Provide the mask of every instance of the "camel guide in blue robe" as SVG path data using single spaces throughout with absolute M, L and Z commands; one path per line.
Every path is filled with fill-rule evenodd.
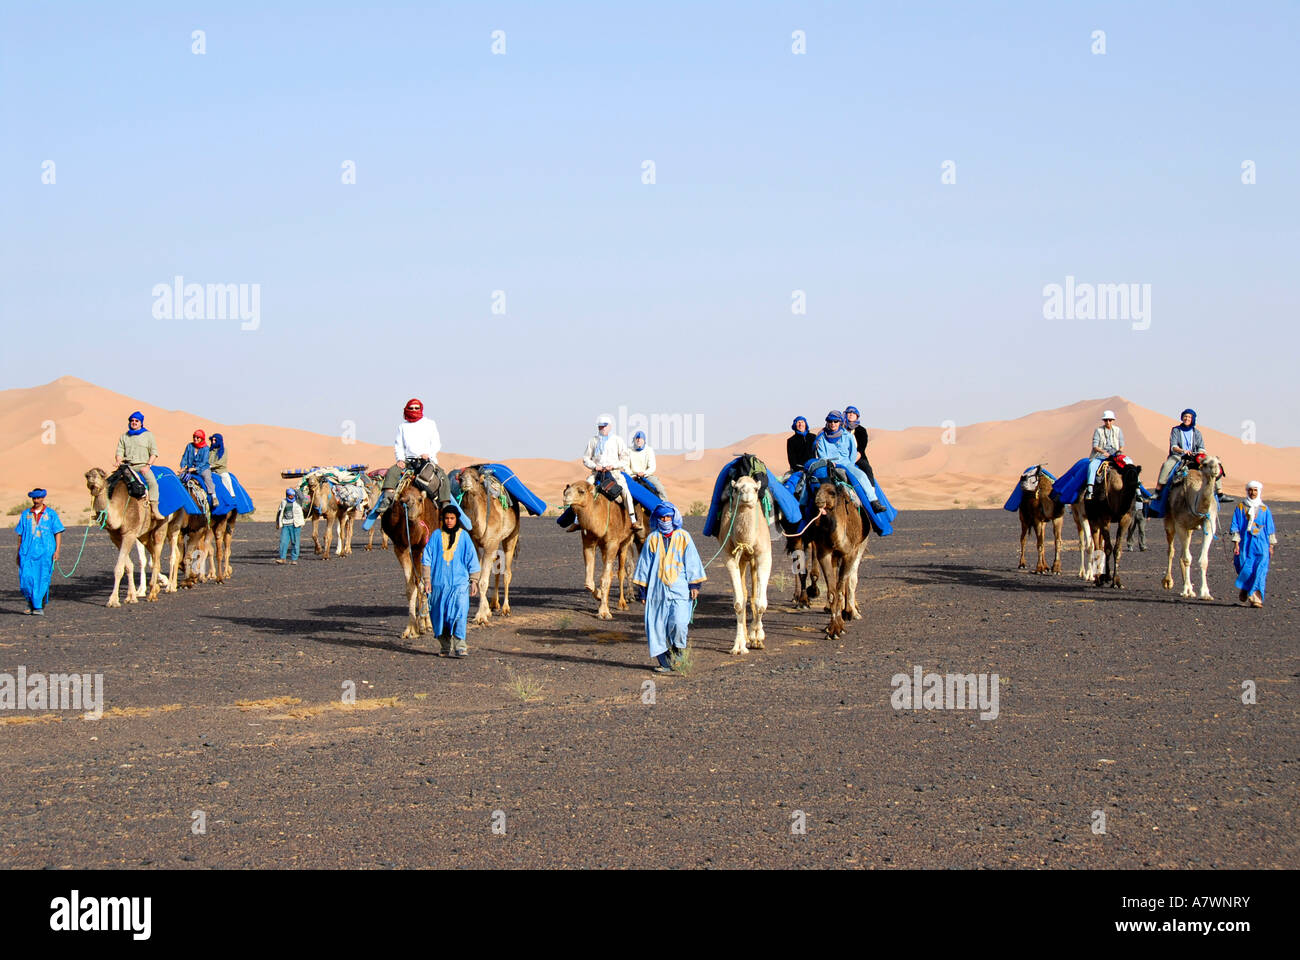
M 693 605 L 699 594 L 699 586 L 707 577 L 692 539 L 686 531 L 675 525 L 675 506 L 665 501 L 655 508 L 653 515 L 654 530 L 644 544 L 633 577 L 639 600 L 645 604 L 644 622 L 648 640 L 650 656 L 657 661 L 656 673 L 669 673 L 680 652 L 686 648 Z
M 1239 590 L 1239 601 L 1254 607 L 1262 607 L 1269 565 L 1277 540 L 1272 511 L 1261 501 L 1262 485 L 1257 481 L 1251 481 L 1246 488 L 1247 499 L 1236 505 L 1231 524 L 1231 538 L 1234 543 L 1234 565 L 1238 574 L 1235 584 Z
M 62 533 L 65 529 L 56 511 L 45 506 L 46 489 L 38 488 L 28 492 L 33 505 L 21 513 L 15 532 L 18 538 L 16 562 L 19 568 L 19 587 L 28 604 L 28 613 L 43 616 L 49 592 L 54 563 L 58 559 Z
M 461 525 L 459 512 L 454 504 L 447 504 L 441 511 L 442 528 L 430 538 L 423 552 L 424 581 L 433 633 L 440 639 L 441 655 L 462 658 L 467 655 L 466 630 L 470 598 L 478 595 L 477 582 L 469 578 L 480 571 L 477 550 L 468 532 Z
M 858 453 L 853 433 L 843 428 L 843 417 L 838 411 L 832 410 L 827 414 L 825 428 L 818 434 L 814 448 L 817 458 L 829 460 L 842 467 L 849 476 L 860 497 L 865 498 L 873 512 L 882 513 L 888 509 L 881 503 L 869 478 L 856 463 Z

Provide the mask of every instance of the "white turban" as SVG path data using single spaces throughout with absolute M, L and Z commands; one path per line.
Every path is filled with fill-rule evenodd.
M 1245 503 L 1249 510 L 1248 517 L 1248 523 L 1254 524 L 1257 512 L 1262 503 L 1262 485 L 1259 481 L 1253 480 L 1246 485 L 1248 493 L 1252 488 L 1256 490 L 1255 496 L 1246 498 Z

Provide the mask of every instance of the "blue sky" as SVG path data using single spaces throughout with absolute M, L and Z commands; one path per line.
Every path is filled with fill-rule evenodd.
M 708 447 L 856 402 L 870 427 L 974 422 L 1115 394 L 1171 414 L 1191 404 L 1207 425 L 1231 431 L 1250 418 L 1262 443 L 1300 445 L 1295 377 L 1300 176 L 1294 3 L 1037 3 L 278 4 L 37 4 L 0 14 L 0 197 L 5 213 L 1 302 L 10 347 L 0 360 L 0 387 L 32 386 L 68 373 L 145 400 L 227 422 L 267 422 L 333 433 L 352 419 L 362 440 L 387 442 L 408 396 L 422 396 L 449 449 L 494 457 L 577 456 L 599 411 L 699 415 Z M 1151 324 L 1044 320 L 1042 287 L 1071 275 L 1079 282 L 1151 284 Z M 179 275 L 194 283 L 260 283 L 261 322 L 155 320 L 151 290 Z M 807 315 L 791 314 L 793 290 L 806 290 Z M 492 55 L 492 30 L 505 30 L 506 55 Z M 795 29 L 806 31 L 807 54 L 790 52 Z M 206 54 L 192 54 L 192 30 L 205 30 Z M 505 291 L 506 315 L 491 313 L 493 290 Z M 1092 54 L 1092 31 L 1105 30 L 1106 54 Z M 339 182 L 345 160 L 356 162 L 356 184 Z M 1241 183 L 1242 161 L 1255 162 L 1257 183 Z M 43 161 L 55 161 L 56 184 L 41 183 Z M 956 184 L 940 183 L 945 160 L 956 163 Z M 642 184 L 642 161 L 655 162 L 656 183 Z

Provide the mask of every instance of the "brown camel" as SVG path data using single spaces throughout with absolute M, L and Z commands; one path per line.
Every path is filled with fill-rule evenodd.
M 1204 534 L 1198 561 L 1201 578 L 1200 599 L 1213 600 L 1207 581 L 1210 550 L 1217 530 L 1218 508 L 1216 489 L 1225 472 L 1218 458 L 1210 456 L 1203 459 L 1191 469 L 1185 479 L 1169 491 L 1164 520 L 1168 546 L 1168 566 L 1161 586 L 1168 591 L 1174 586 L 1173 563 L 1177 551 L 1184 584 L 1180 596 L 1187 598 L 1195 597 L 1191 575 L 1191 542 L 1193 534 L 1199 529 Z
M 1051 498 L 1053 482 L 1039 464 L 1032 473 L 1023 475 L 1020 482 L 1021 494 L 1019 513 L 1021 527 L 1019 560 L 1018 569 L 1026 569 L 1025 548 L 1028 531 L 1034 529 L 1037 542 L 1038 561 L 1035 573 L 1044 573 L 1049 570 L 1045 558 L 1045 528 L 1047 523 L 1051 522 L 1054 542 L 1054 560 L 1050 570 L 1054 575 L 1061 572 L 1060 553 L 1065 505 Z
M 439 528 L 440 522 L 438 505 L 434 499 L 426 495 L 407 478 L 398 485 L 394 501 L 380 518 L 384 532 L 392 542 L 394 552 L 405 576 L 409 616 L 408 624 L 401 635 L 401 639 L 413 639 L 433 629 L 423 588 L 423 552 L 431 533 Z
M 230 554 L 238 513 L 234 509 L 220 516 L 188 515 L 179 536 L 172 546 L 172 572 L 176 574 L 177 547 L 182 544 L 186 576 L 180 586 L 190 587 L 199 582 L 223 583 L 233 575 Z M 198 500 L 195 505 L 203 506 Z M 207 569 L 211 560 L 211 570 Z
M 326 478 L 326 471 L 320 470 L 308 474 L 304 481 L 307 488 L 306 511 L 310 520 L 315 553 L 325 560 L 330 558 L 330 545 L 334 526 L 338 526 L 338 543 L 335 556 L 351 555 L 354 509 L 336 496 L 333 486 Z M 324 549 L 317 534 L 317 524 L 320 520 L 324 522 Z
M 827 637 L 834 640 L 843 634 L 845 619 L 862 619 L 856 603 L 856 591 L 859 566 L 867 545 L 871 527 L 863 518 L 860 508 L 840 485 L 832 482 L 823 482 L 817 490 L 813 500 L 819 514 L 804 534 L 814 545 L 826 585 L 830 607 L 831 619 L 826 629 Z
M 1094 557 L 1097 551 L 1102 551 L 1104 558 L 1096 578 L 1097 587 L 1109 582 L 1116 588 L 1122 588 L 1119 570 L 1127 530 L 1132 522 L 1131 508 L 1138 493 L 1140 466 L 1129 462 L 1121 468 L 1111 460 L 1106 460 L 1100 468 L 1094 486 L 1094 496 L 1082 500 L 1087 522 L 1092 533 Z M 1112 540 L 1111 524 L 1118 524 L 1118 535 Z
M 479 554 L 478 592 L 480 603 L 473 622 L 480 625 L 488 623 L 491 611 L 499 611 L 502 616 L 510 615 L 509 594 L 513 563 L 518 547 L 520 527 L 520 505 L 511 497 L 509 509 L 503 507 L 499 499 L 491 495 L 481 472 L 481 464 L 460 470 L 458 482 L 463 495 L 459 505 L 472 525 L 470 534 Z M 496 595 L 489 601 L 489 586 L 494 580 Z
M 161 554 L 173 528 L 178 528 L 186 514 L 182 509 L 158 521 L 147 498 L 132 498 L 127 491 L 124 467 L 113 472 L 116 479 L 112 495 L 108 494 L 109 474 L 95 466 L 85 473 L 86 485 L 92 497 L 92 509 L 104 519 L 104 526 L 118 551 L 114 569 L 114 585 L 112 594 L 106 605 L 111 608 L 121 607 L 119 594 L 122 576 L 131 565 L 130 552 L 137 542 L 144 543 L 153 565 L 153 575 L 146 600 L 157 601 L 160 588 Z M 132 579 L 127 577 L 127 604 L 137 602 L 137 594 Z
M 634 538 L 627 512 L 622 506 L 601 495 L 591 483 L 580 481 L 565 486 L 563 496 L 563 506 L 574 510 L 576 522 L 580 525 L 586 574 L 585 586 L 599 602 L 597 616 L 604 620 L 614 619 L 609 609 L 609 598 L 614 576 L 617 571 L 620 596 L 617 609 L 628 610 L 624 583 L 633 570 L 628 558 Z M 604 566 L 600 587 L 596 586 L 594 578 L 595 552 L 599 546 Z M 648 526 L 643 515 L 640 519 L 642 528 Z

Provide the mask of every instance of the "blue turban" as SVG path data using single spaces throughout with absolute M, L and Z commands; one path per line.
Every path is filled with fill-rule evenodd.
M 138 419 L 141 423 L 141 427 L 138 429 L 128 429 L 128 435 L 135 436 L 145 432 L 144 421 L 144 417 L 142 413 L 137 411 L 130 414 L 128 420 L 128 428 L 130 419 Z
M 47 497 L 47 490 L 44 488 L 36 488 L 28 492 L 28 497 L 32 499 Z
M 286 488 L 285 495 L 286 493 L 286 498 L 296 498 L 296 491 L 292 488 Z
M 646 440 L 645 432 L 638 430 L 633 437 L 634 442 L 638 439 Z
M 662 517 L 667 516 L 674 516 L 676 512 L 675 508 L 669 501 L 661 501 L 654 509 L 652 513 L 653 519 L 657 520 Z
M 859 419 L 861 418 L 860 412 L 856 406 L 849 405 L 844 408 L 844 413 L 847 418 L 847 414 L 852 413 L 858 415 Z
M 1180 421 L 1182 415 L 1191 414 L 1192 418 L 1192 422 L 1191 426 L 1194 427 L 1196 426 L 1197 415 L 1195 410 L 1188 408 L 1183 411 L 1180 415 Z
M 792 422 L 791 429 L 798 432 L 805 433 L 807 432 L 807 418 L 799 414 Z M 805 431 L 798 431 L 797 423 L 801 420 L 805 421 Z
M 838 410 L 832 410 L 827 413 L 825 420 L 830 421 L 834 420 L 843 422 L 843 416 Z
M 224 439 L 220 433 L 213 433 L 209 439 L 210 446 L 212 451 L 218 458 L 224 455 Z

